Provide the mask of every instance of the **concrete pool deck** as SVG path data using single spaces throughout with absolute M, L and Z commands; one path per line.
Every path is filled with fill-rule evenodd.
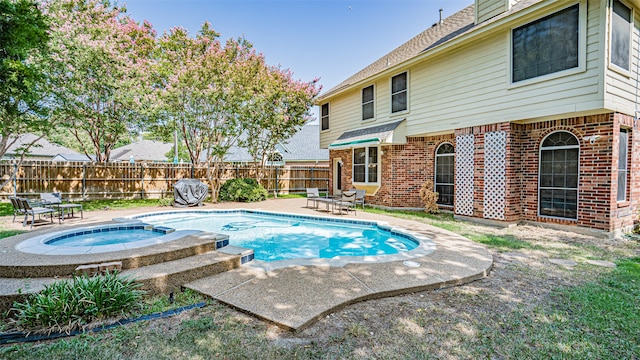
M 323 317 L 351 303 L 377 298 L 462 284 L 487 276 L 493 264 L 493 256 L 486 248 L 459 235 L 423 223 L 358 211 L 347 215 L 334 215 L 305 207 L 306 198 L 269 200 L 258 203 L 241 204 L 235 203 L 210 204 L 196 209 L 235 209 L 239 208 L 293 213 L 306 215 L 348 218 L 377 221 L 407 230 L 432 239 L 436 246 L 432 253 L 405 261 L 400 260 L 388 262 L 354 263 L 332 268 L 321 261 L 279 268 L 260 267 L 249 263 L 234 269 L 183 284 L 187 288 L 197 291 L 239 310 L 294 331 L 301 330 Z M 35 227 L 31 235 L 23 234 L 15 238 L 24 238 L 49 231 L 55 231 L 70 227 L 92 225 L 116 218 L 147 212 L 173 210 L 166 207 L 86 212 L 83 219 L 68 219 L 61 225 L 44 225 Z M 12 216 L 0 218 L 2 228 L 23 229 L 20 222 L 11 223 Z M 38 260 L 43 255 L 18 254 L 21 263 Z M 0 246 L 1 256 L 5 257 L 16 250 Z

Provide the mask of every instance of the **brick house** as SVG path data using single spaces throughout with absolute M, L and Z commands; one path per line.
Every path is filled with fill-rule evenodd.
M 542 223 L 616 236 L 632 227 L 638 217 L 640 190 L 640 139 L 638 118 L 639 17 L 640 0 L 476 0 L 474 4 L 442 20 L 320 96 L 317 102 L 321 119 L 320 146 L 330 150 L 331 187 L 334 191 L 354 187 L 367 190 L 367 204 L 390 208 L 422 208 L 418 192 L 424 182 L 432 182 L 439 195 L 439 207 L 450 210 L 458 217 L 506 224 L 522 222 Z

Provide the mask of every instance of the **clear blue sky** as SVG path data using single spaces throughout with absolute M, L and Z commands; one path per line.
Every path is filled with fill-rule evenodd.
M 308 82 L 318 77 L 323 87 L 323 93 L 437 22 L 439 18 L 439 9 L 443 9 L 443 16 L 447 17 L 473 3 L 473 0 L 272 0 L 119 0 L 120 4 L 126 5 L 128 14 L 139 22 L 146 20 L 152 23 L 159 35 L 175 26 L 185 27 L 191 35 L 195 35 L 204 21 L 209 21 L 215 30 L 221 33 L 221 40 L 243 36 L 253 44 L 256 50 L 264 54 L 268 63 L 292 70 L 295 78 Z

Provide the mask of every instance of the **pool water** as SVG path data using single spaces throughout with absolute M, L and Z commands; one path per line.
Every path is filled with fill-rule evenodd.
M 83 246 L 100 246 L 118 244 L 129 243 L 149 239 L 163 235 L 164 234 L 150 230 L 138 229 L 126 230 L 111 230 L 107 231 L 78 234 L 69 237 L 57 238 L 46 242 L 47 245 L 60 246 L 82 247 Z
M 374 224 L 362 224 L 340 223 L 309 218 L 257 215 L 249 213 L 172 213 L 168 214 L 154 214 L 136 217 L 148 224 L 165 226 L 179 230 L 198 230 L 229 235 L 229 244 L 253 249 L 256 259 L 268 262 L 300 258 L 331 258 L 349 256 L 371 256 L 395 254 L 412 250 L 418 245 L 416 241 L 400 234 L 382 229 Z

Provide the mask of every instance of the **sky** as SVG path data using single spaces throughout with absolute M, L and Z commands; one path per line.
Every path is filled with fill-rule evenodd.
M 474 0 L 120 0 L 118 4 L 125 5 L 128 14 L 139 23 L 147 19 L 160 34 L 177 26 L 185 27 L 193 37 L 205 21 L 209 21 L 214 29 L 221 34 L 221 40 L 243 37 L 252 43 L 257 51 L 263 53 L 268 64 L 291 70 L 295 78 L 307 82 L 317 78 L 325 92 L 434 24 L 439 20 L 439 9 L 443 9 L 443 18 L 449 16 L 471 4 Z M 317 109 L 313 108 L 313 113 L 317 118 Z

